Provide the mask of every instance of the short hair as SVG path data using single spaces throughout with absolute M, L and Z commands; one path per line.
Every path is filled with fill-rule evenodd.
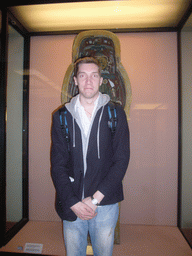
M 101 67 L 99 62 L 96 58 L 92 57 L 82 57 L 84 58 L 80 58 L 75 61 L 74 66 L 74 76 L 77 77 L 78 69 L 79 69 L 79 65 L 82 64 L 92 63 L 98 66 L 99 71 L 99 75 L 101 75 Z

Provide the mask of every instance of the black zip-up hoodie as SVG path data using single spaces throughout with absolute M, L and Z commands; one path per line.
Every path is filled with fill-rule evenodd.
M 70 151 L 68 151 L 68 146 L 61 129 L 59 114 L 59 110 L 53 114 L 52 131 L 52 138 L 51 161 L 52 166 L 51 171 L 53 182 L 56 189 L 56 209 L 58 214 L 62 220 L 74 221 L 77 217 L 70 207 L 82 200 L 82 194 L 84 198 L 91 196 L 98 190 L 106 196 L 101 202 L 101 206 L 117 203 L 123 200 L 123 191 L 122 182 L 128 166 L 130 154 L 129 133 L 127 121 L 125 113 L 121 106 L 117 106 L 117 125 L 115 133 L 113 137 L 108 124 L 109 119 L 108 110 L 108 103 L 110 99 L 108 95 L 100 94 L 96 111 L 93 117 L 87 137 L 84 134 L 83 130 L 76 106 L 77 96 L 72 99 L 71 102 L 66 104 L 67 112 L 66 116 L 70 137 Z

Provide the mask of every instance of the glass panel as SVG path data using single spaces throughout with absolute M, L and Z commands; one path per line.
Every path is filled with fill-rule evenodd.
M 181 225 L 181 230 L 191 246 L 192 246 L 192 186 L 192 126 L 192 89 L 191 91 L 192 85 L 192 71 L 191 73 L 192 67 L 192 14 L 188 21 L 185 25 L 181 33 L 181 38 L 182 76 L 182 87 L 181 91 L 182 97 L 182 107 L 181 111 L 182 115 L 182 169 L 181 178 L 182 182 L 181 187 L 181 220 L 180 227 Z
M 22 219 L 22 152 L 22 137 L 23 115 L 23 73 L 24 51 L 24 39 L 13 27 L 9 26 L 8 31 L 8 66 L 7 89 L 7 105 L 6 122 L 7 120 L 6 129 L 6 230 L 9 230 L 11 227 Z

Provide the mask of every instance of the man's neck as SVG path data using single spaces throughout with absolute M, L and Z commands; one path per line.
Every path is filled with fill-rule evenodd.
M 84 108 L 94 106 L 94 104 L 97 99 L 99 95 L 100 94 L 97 95 L 93 98 L 87 98 L 83 97 L 80 95 L 79 99 L 81 104 Z

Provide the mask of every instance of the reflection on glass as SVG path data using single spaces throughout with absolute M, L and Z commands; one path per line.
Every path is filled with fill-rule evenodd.
M 22 219 L 22 130 L 23 108 L 23 77 L 24 47 L 24 39 L 13 27 L 9 26 L 8 41 L 8 60 L 7 95 L 6 132 L 6 230 L 8 230 L 19 221 Z

